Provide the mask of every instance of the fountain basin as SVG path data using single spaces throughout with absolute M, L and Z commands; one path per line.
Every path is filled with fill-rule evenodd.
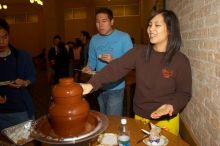
M 55 144 L 74 144 L 82 142 L 87 141 L 95 137 L 96 137 L 106 129 L 108 125 L 108 121 L 107 117 L 103 114 L 99 112 L 95 111 L 89 111 L 88 117 L 87 121 L 85 125 L 85 129 L 79 134 L 75 136 L 71 137 L 63 137 L 56 134 L 51 126 L 47 116 L 43 116 L 34 122 L 33 123 L 32 127 L 31 136 L 35 139 L 44 143 Z M 73 126 L 78 126 L 76 125 L 75 125 Z

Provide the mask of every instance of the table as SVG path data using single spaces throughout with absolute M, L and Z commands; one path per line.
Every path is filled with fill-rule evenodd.
M 130 145 L 133 146 L 137 146 L 135 145 L 142 146 L 147 146 L 142 142 L 138 144 L 137 145 L 137 141 L 141 139 L 144 135 L 142 131 L 140 129 L 144 128 L 145 129 L 149 131 L 149 125 L 144 123 L 140 121 L 134 120 L 136 119 L 126 117 L 127 121 L 127 125 L 130 131 L 130 137 L 131 141 Z M 167 146 L 190 146 L 186 142 L 179 137 L 176 136 L 168 132 L 162 130 L 162 135 L 166 136 L 168 138 L 169 142 Z M 120 121 L 122 117 L 118 116 L 108 116 L 109 122 L 109 124 L 108 128 L 104 131 L 107 133 L 117 133 L 120 125 Z M 0 135 L 0 145 L 5 145 L 3 146 L 11 145 L 9 141 L 7 139 Z M 90 141 L 90 145 L 93 146 L 94 146 L 98 145 L 97 138 L 95 138 Z M 34 141 L 24 145 L 27 146 L 32 146 L 36 145 L 34 142 Z M 49 146 L 51 145 L 45 144 L 41 144 L 41 146 Z
M 132 118 L 127 118 L 126 116 L 127 121 L 127 125 L 130 131 L 130 146 L 137 146 L 135 145 L 142 146 L 147 146 L 142 142 L 138 144 L 137 145 L 137 141 L 141 139 L 144 135 L 142 131 L 140 130 L 143 128 L 149 131 L 150 128 L 148 124 L 144 124 L 143 122 L 136 120 Z M 163 135 L 168 138 L 169 142 L 167 146 L 190 146 L 186 142 L 179 137 L 176 136 L 170 133 L 163 130 L 162 131 L 162 135 Z M 116 133 L 117 133 L 118 129 L 120 125 L 120 121 L 121 117 L 117 116 L 108 116 L 109 121 L 109 125 L 105 132 Z M 91 141 L 91 146 L 95 146 L 98 144 L 96 140 L 97 139 L 95 139 Z

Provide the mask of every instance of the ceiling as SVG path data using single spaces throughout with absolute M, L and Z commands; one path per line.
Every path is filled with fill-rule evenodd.
M 11 4 L 15 5 L 13 4 L 18 4 L 31 3 L 29 1 L 31 0 L 0 0 L 0 3 L 5 4 L 11 5 Z M 105 0 L 108 1 L 119 1 L 117 0 Z M 71 0 L 65 0 L 68 1 L 73 1 Z M 131 0 L 134 1 L 139 1 L 137 0 Z M 101 1 L 99 0 L 94 0 L 97 1 Z M 47 0 L 42 0 L 45 1 Z M 122 1 L 124 0 L 119 0 Z M 77 1 L 79 0 L 75 0 Z
M 8 6 L 8 7 L 16 5 L 21 5 L 25 6 L 23 5 L 28 5 L 30 4 L 30 0 L 0 0 L 0 4 L 7 4 Z M 123 3 L 128 1 L 137 3 L 138 2 L 140 1 L 138 0 L 79 0 L 82 1 L 92 1 L 96 3 L 105 2 L 110 3 L 108 2 L 112 2 L 115 3 L 113 2 L 119 3 L 117 2 L 122 3 Z M 78 0 L 61 0 L 66 2 L 67 2 L 67 3 L 71 1 L 80 1 Z M 48 0 L 41 0 L 44 2 L 50 1 Z
M 20 4 L 29 3 L 29 0 L 1 0 L 0 3 L 9 5 L 14 4 L 12 5 L 16 4 Z

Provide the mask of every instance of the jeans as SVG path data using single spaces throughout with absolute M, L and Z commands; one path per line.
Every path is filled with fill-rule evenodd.
M 117 115 L 122 116 L 123 110 L 123 101 L 124 93 L 124 89 L 121 89 L 117 90 L 111 90 L 103 91 L 99 94 L 98 98 L 98 102 L 100 107 L 100 112 L 101 112 L 107 115 Z
M 18 112 L 16 113 L 0 113 L 0 131 L 11 126 L 13 126 L 26 121 L 31 120 L 33 120 L 29 118 L 27 112 Z

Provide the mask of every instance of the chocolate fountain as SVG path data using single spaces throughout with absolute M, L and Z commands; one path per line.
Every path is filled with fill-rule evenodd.
M 50 106 L 49 111 L 48 117 L 52 128 L 53 128 L 55 133 L 58 135 L 65 137 L 75 136 L 79 134 L 85 129 L 85 125 L 88 117 L 89 110 L 89 106 L 86 100 L 82 98 L 82 89 L 80 85 L 76 84 L 74 84 L 73 79 L 74 78 L 64 78 L 59 80 L 59 84 L 55 85 L 52 90 L 52 96 L 54 99 Z
M 48 110 L 48 114 L 42 117 L 33 123 L 32 133 L 32 137 L 42 142 L 53 144 L 74 144 L 79 143 L 90 140 L 95 137 L 106 129 L 108 125 L 108 121 L 106 116 L 99 112 L 89 110 L 89 105 L 86 100 L 82 98 L 82 94 L 83 90 L 79 84 L 75 83 L 73 78 L 61 78 L 58 84 L 53 87 L 52 91 L 52 95 L 53 99 Z

